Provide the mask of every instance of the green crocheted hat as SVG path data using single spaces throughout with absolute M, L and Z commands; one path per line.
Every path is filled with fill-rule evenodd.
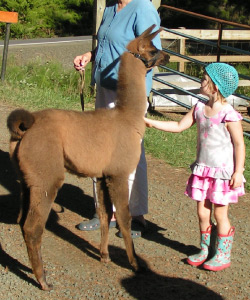
M 239 77 L 237 72 L 235 68 L 225 63 L 211 63 L 204 68 L 211 79 L 218 88 L 220 92 L 225 98 L 231 95 L 237 89 L 239 81 Z

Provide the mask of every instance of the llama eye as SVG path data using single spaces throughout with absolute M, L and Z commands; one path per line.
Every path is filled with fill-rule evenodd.
M 152 50 L 154 51 L 150 51 L 150 53 L 152 56 L 157 55 L 155 54 L 159 51 L 156 50 Z

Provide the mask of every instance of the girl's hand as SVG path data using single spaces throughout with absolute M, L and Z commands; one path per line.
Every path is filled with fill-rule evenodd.
M 181 132 L 185 130 L 193 125 L 195 121 L 193 117 L 193 114 L 195 106 L 194 105 L 191 109 L 179 122 L 175 121 L 165 121 L 159 120 L 149 119 L 145 117 L 144 118 L 145 123 L 147 127 L 151 127 L 167 132 L 175 132 L 173 133 Z
M 242 173 L 236 172 L 232 175 L 231 181 L 230 179 L 230 184 L 233 189 L 237 188 L 241 186 L 243 181 L 243 177 Z
M 145 117 L 144 116 L 144 120 L 147 127 L 152 127 L 151 120 L 152 119 L 149 119 Z
M 88 63 L 90 62 L 92 54 L 90 53 L 92 52 L 88 52 L 84 54 L 79 56 L 76 56 L 74 60 L 74 68 L 78 71 L 79 71 L 85 68 Z

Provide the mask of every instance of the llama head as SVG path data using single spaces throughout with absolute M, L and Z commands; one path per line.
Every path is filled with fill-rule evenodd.
M 151 33 L 153 29 L 154 29 L 156 25 L 152 25 L 139 36 L 135 39 L 130 42 L 127 46 L 128 51 L 133 54 L 134 54 L 134 56 L 142 60 L 144 63 L 147 69 L 149 69 L 155 66 L 157 66 L 161 64 L 165 64 L 170 61 L 169 60 L 170 56 L 163 51 L 156 48 L 152 42 L 152 39 L 163 30 L 161 28 L 155 32 Z

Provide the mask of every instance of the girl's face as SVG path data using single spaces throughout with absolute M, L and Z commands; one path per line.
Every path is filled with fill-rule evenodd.
M 203 75 L 201 82 L 200 93 L 203 95 L 208 96 L 212 94 L 214 90 L 213 84 L 210 78 L 206 72 L 204 72 Z

